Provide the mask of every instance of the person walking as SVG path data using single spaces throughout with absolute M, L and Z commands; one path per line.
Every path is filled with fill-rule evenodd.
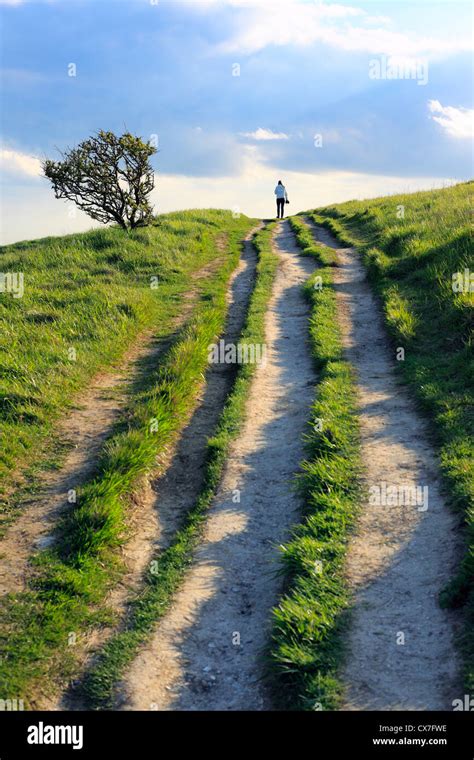
M 289 202 L 285 186 L 282 184 L 281 180 L 279 180 L 274 192 L 276 196 L 277 208 L 277 219 L 283 219 L 284 215 L 284 209 L 285 203 L 289 203 Z

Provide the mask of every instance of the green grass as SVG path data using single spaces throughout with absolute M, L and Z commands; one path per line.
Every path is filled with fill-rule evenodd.
M 310 215 L 314 222 L 331 232 L 336 236 L 343 247 L 350 247 L 354 242 L 353 236 L 346 234 L 345 230 L 337 219 L 334 219 L 330 217 L 326 217 L 321 214 L 314 213 Z M 335 253 L 333 253 L 334 257 Z
M 0 248 L 1 272 L 22 272 L 24 276 L 24 296 L 18 299 L 6 293 L 0 295 L 0 500 L 0 510 L 5 523 L 13 516 L 24 493 L 32 488 L 31 477 L 42 466 L 60 456 L 53 445 L 54 427 L 96 372 L 117 362 L 139 333 L 152 326 L 158 338 L 167 335 L 181 309 L 183 296 L 192 286 L 192 273 L 222 255 L 215 240 L 233 230 L 243 231 L 248 227 L 246 219 L 234 220 L 228 211 L 190 211 L 161 216 L 151 227 L 128 234 L 117 228 L 100 229 L 85 233 L 18 243 Z
M 387 326 L 394 346 L 405 348 L 405 360 L 397 363 L 401 377 L 411 389 L 421 409 L 431 423 L 432 437 L 439 456 L 447 500 L 463 515 L 466 526 L 466 552 L 456 575 L 440 597 L 443 605 L 464 609 L 466 624 L 461 643 L 465 664 L 465 687 L 469 694 L 474 692 L 474 485 L 473 446 L 474 427 L 472 330 L 474 323 L 474 292 L 453 292 L 452 275 L 473 267 L 471 218 L 473 183 L 464 183 L 446 189 L 380 198 L 366 201 L 353 201 L 315 211 L 314 219 L 326 219 L 326 226 L 346 243 L 356 245 L 361 252 L 372 283 L 381 300 Z
M 69 645 L 71 632 L 78 638 L 92 626 L 110 622 L 110 615 L 103 603 L 106 592 L 117 581 L 122 570 L 118 548 L 126 539 L 128 530 L 127 515 L 128 500 L 141 476 L 155 467 L 156 457 L 163 452 L 182 427 L 195 403 L 207 365 L 207 347 L 222 330 L 227 310 L 226 295 L 229 277 L 239 258 L 241 239 L 253 222 L 245 217 L 232 223 L 231 215 L 224 212 L 194 212 L 187 214 L 175 214 L 159 222 L 174 230 L 173 245 L 178 246 L 178 237 L 187 238 L 186 228 L 191 220 L 189 253 L 193 251 L 193 234 L 199 242 L 194 251 L 201 264 L 218 256 L 223 263 L 199 284 L 200 298 L 194 308 L 192 318 L 159 364 L 148 371 L 146 383 L 131 399 L 126 418 L 105 445 L 94 476 L 79 489 L 77 503 L 67 511 L 57 528 L 54 548 L 36 554 L 34 575 L 26 592 L 4 597 L 0 609 L 0 639 L 2 654 L 0 665 L 0 695 L 21 695 L 27 705 L 31 705 L 39 688 L 48 683 L 48 679 L 64 681 L 75 672 L 74 647 Z M 222 232 L 225 226 L 228 236 L 228 255 L 215 246 L 215 231 Z M 179 285 L 183 290 L 190 285 L 183 251 L 182 267 L 185 275 Z M 154 253 L 158 263 L 169 256 L 172 262 L 177 251 Z M 179 263 L 175 261 L 171 281 L 180 274 Z M 128 277 L 135 279 L 139 275 L 130 269 Z M 214 240 L 208 240 L 208 225 Z
M 219 483 L 230 443 L 237 435 L 241 427 L 249 386 L 256 364 L 240 364 L 234 384 L 221 415 L 216 432 L 208 442 L 204 487 L 169 547 L 152 559 L 153 572 L 147 572 L 141 592 L 131 605 L 125 628 L 110 638 L 101 651 L 92 669 L 87 674 L 81 687 L 81 692 L 90 708 L 103 709 L 113 706 L 115 685 L 153 629 L 158 619 L 164 615 L 183 579 L 201 537 L 209 506 Z M 256 284 L 251 299 L 245 325 L 240 339 L 241 343 L 264 344 L 264 318 L 279 258 L 271 250 L 271 232 L 274 225 L 270 225 L 256 235 L 254 242 L 259 255 Z
M 316 243 L 308 227 L 299 218 L 291 218 L 290 223 L 303 254 L 314 256 L 320 265 L 304 287 L 311 306 L 310 333 L 312 352 L 319 376 L 316 399 L 312 409 L 312 421 L 306 436 L 307 457 L 298 483 L 305 505 L 304 521 L 296 528 L 290 540 L 282 549 L 283 566 L 288 587 L 278 606 L 274 609 L 272 641 L 269 656 L 276 698 L 283 708 L 309 710 L 336 709 L 340 698 L 338 671 L 343 656 L 342 635 L 347 617 L 349 599 L 343 571 L 350 526 L 353 522 L 359 495 L 360 458 L 355 396 L 351 367 L 343 358 L 341 338 L 337 323 L 337 308 L 331 270 L 335 262 L 333 251 Z

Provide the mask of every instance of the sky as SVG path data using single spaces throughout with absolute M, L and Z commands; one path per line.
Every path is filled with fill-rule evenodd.
M 157 176 L 152 198 L 157 213 L 186 208 L 221 207 L 257 217 L 274 216 L 274 187 L 279 178 L 286 184 L 292 212 L 345 200 L 438 187 L 472 178 L 473 71 L 472 66 L 472 4 L 453 0 L 372 0 L 368 2 L 324 2 L 317 0 L 0 0 L 1 44 L 0 201 L 0 243 L 89 229 L 98 224 L 54 195 L 47 180 L 41 176 L 41 159 L 54 158 L 100 129 L 131 132 L 159 144 L 152 162 Z

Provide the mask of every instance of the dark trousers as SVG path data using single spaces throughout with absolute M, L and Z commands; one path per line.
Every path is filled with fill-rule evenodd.
M 284 214 L 285 198 L 277 198 L 277 218 L 283 218 Z

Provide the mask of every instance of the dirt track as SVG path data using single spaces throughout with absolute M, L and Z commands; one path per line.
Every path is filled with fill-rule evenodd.
M 187 512 L 192 506 L 203 484 L 207 439 L 213 434 L 220 414 L 233 381 L 234 371 L 232 365 L 210 365 L 195 408 L 180 434 L 179 439 L 160 461 L 158 469 L 154 476 L 143 480 L 137 488 L 132 513 L 129 517 L 130 537 L 122 548 L 122 557 L 126 570 L 118 585 L 112 589 L 106 601 L 108 607 L 123 621 L 129 601 L 140 587 L 145 569 L 154 554 L 168 545 Z M 246 236 L 242 255 L 238 265 L 231 276 L 227 295 L 228 307 L 225 329 L 225 341 L 236 342 L 243 326 L 255 279 L 257 256 L 251 241 L 254 230 Z M 86 668 L 93 657 L 93 651 L 106 641 L 111 631 L 107 629 L 93 631 L 87 642 Z M 62 699 L 54 704 L 55 709 L 87 709 L 73 689 L 64 695 Z M 44 705 L 47 710 L 52 705 Z
M 427 509 L 420 498 L 418 506 L 405 505 L 402 497 L 396 506 L 363 503 L 357 529 L 348 553 L 347 577 L 355 595 L 352 623 L 348 635 L 350 652 L 343 675 L 347 690 L 343 710 L 450 710 L 452 699 L 462 697 L 454 639 L 456 615 L 439 607 L 438 594 L 453 576 L 459 557 L 459 521 L 447 508 L 441 493 L 437 464 L 424 422 L 395 374 L 395 350 L 391 349 L 378 304 L 366 279 L 364 267 L 354 249 L 338 248 L 339 267 L 334 270 L 339 318 L 347 357 L 357 373 L 359 413 L 365 490 L 375 486 L 428 486 Z M 335 239 L 324 228 L 316 228 L 318 241 L 337 248 Z M 377 492 L 371 491 L 373 502 Z
M 261 652 L 267 640 L 270 609 L 276 603 L 282 580 L 276 576 L 278 554 L 277 545 L 287 537 L 290 526 L 299 519 L 300 502 L 292 488 L 292 480 L 303 455 L 301 439 L 309 414 L 315 380 L 307 338 L 308 309 L 300 287 L 315 266 L 310 260 L 299 257 L 289 227 L 284 223 L 279 229 L 275 239 L 281 262 L 266 320 L 267 363 L 257 369 L 248 400 L 246 420 L 241 433 L 232 446 L 222 482 L 211 509 L 204 539 L 196 555 L 194 564 L 170 611 L 158 626 L 152 640 L 134 662 L 122 687 L 121 709 L 220 710 L 260 710 L 270 707 L 269 698 L 262 681 Z M 233 501 L 234 489 L 240 490 L 240 504 Z
M 7 530 L 0 544 L 0 594 L 13 593 L 24 590 L 30 569 L 29 559 L 33 552 L 49 545 L 52 532 L 60 514 L 68 508 L 67 495 L 69 489 L 77 488 L 91 473 L 96 465 L 97 457 L 102 446 L 111 433 L 113 425 L 117 420 L 124 405 L 128 386 L 136 376 L 138 362 L 143 355 L 157 354 L 161 349 L 160 344 L 154 344 L 152 336 L 147 333 L 123 358 L 120 368 L 96 376 L 91 384 L 58 427 L 57 435 L 60 441 L 72 447 L 59 471 L 42 477 L 42 494 L 29 502 L 23 511 Z
M 303 457 L 302 438 L 309 416 L 316 382 L 307 338 L 309 310 L 300 288 L 315 266 L 311 259 L 300 257 L 287 221 L 278 226 L 274 242 L 281 259 L 266 320 L 267 364 L 258 368 L 249 393 L 243 430 L 232 445 L 220 487 L 211 508 L 203 542 L 179 593 L 146 647 L 141 651 L 118 689 L 117 709 L 214 710 L 261 710 L 273 707 L 262 676 L 262 653 L 268 640 L 270 613 L 281 589 L 278 567 L 278 545 L 287 539 L 291 525 L 299 521 L 301 504 L 293 489 L 293 478 Z M 349 654 L 342 675 L 345 686 L 344 710 L 451 709 L 452 699 L 462 697 L 454 639 L 457 616 L 438 607 L 438 593 L 453 575 L 459 556 L 459 522 L 447 508 L 441 495 L 437 465 L 424 423 L 395 374 L 395 360 L 376 300 L 365 278 L 365 269 L 352 249 L 338 249 L 339 266 L 334 271 L 340 325 L 347 357 L 356 370 L 365 489 L 383 485 L 428 487 L 428 508 L 364 504 L 348 553 L 347 578 L 354 595 L 352 623 L 347 635 Z M 213 431 L 233 377 L 227 365 L 211 367 L 200 402 L 166 462 L 166 473 L 146 484 L 137 498 L 131 541 L 123 549 L 128 572 L 107 602 L 120 613 L 135 590 L 152 552 L 166 545 L 202 485 L 206 440 Z M 135 359 L 160 348 L 146 342 L 129 355 L 123 369 L 98 379 L 72 418 L 77 443 L 60 474 L 53 477 L 47 497 L 18 518 L 3 541 L 0 571 L 5 591 L 22 590 L 31 550 L 45 544 L 61 508 L 65 490 L 89 473 L 99 449 L 120 412 Z M 225 342 L 238 341 L 255 275 L 256 257 L 248 237 L 240 264 L 231 281 L 229 318 L 226 327 Z M 39 706 L 48 709 L 82 709 L 69 694 L 63 702 L 47 700 Z M 337 244 L 326 230 L 312 227 L 319 241 L 336 248 Z M 87 643 L 85 657 L 104 637 L 96 632 Z
M 55 435 L 60 442 L 71 448 L 59 471 L 46 474 L 41 478 L 41 494 L 28 502 L 19 516 L 8 528 L 0 543 L 0 595 L 24 591 L 31 569 L 29 559 L 33 553 L 50 545 L 54 528 L 60 515 L 70 507 L 67 500 L 68 491 L 79 487 L 93 473 L 101 447 L 113 431 L 113 426 L 123 413 L 131 387 L 156 364 L 188 317 L 197 296 L 198 282 L 217 266 L 221 259 L 217 259 L 193 274 L 194 287 L 184 295 L 182 310 L 178 318 L 174 320 L 171 332 L 163 338 L 157 340 L 150 329 L 140 335 L 122 357 L 117 367 L 100 373 L 93 378 L 90 385 L 76 400 L 72 408 L 60 422 Z M 143 521 L 148 494 L 148 485 L 143 483 L 143 497 L 141 515 Z

